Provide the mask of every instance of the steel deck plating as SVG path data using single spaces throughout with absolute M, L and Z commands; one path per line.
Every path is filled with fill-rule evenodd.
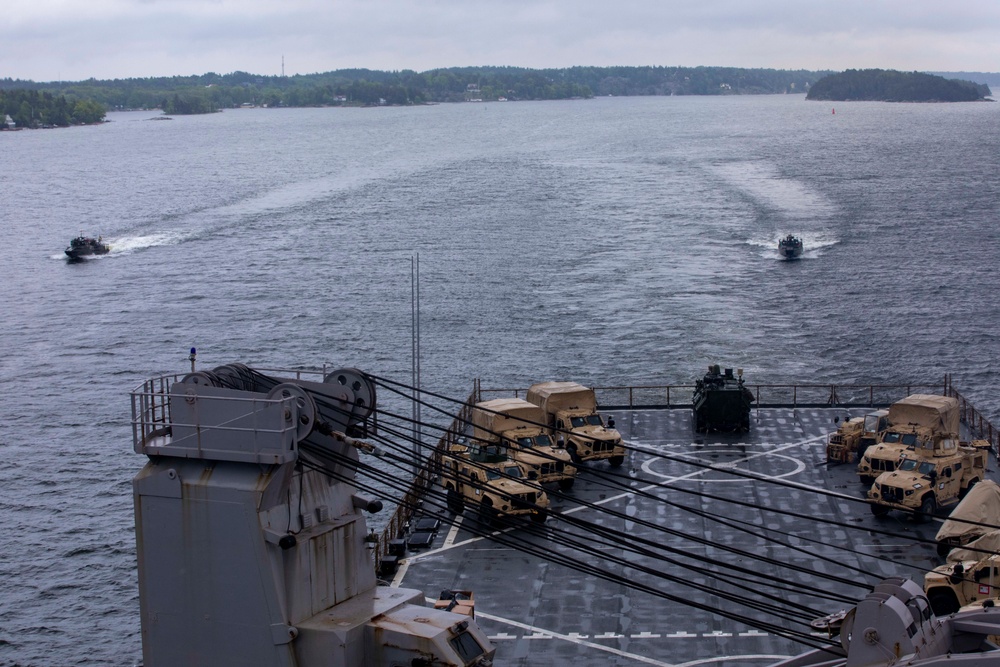
M 567 499 L 552 495 L 551 517 L 537 536 L 516 525 L 504 530 L 507 537 L 532 541 L 579 558 L 580 554 L 561 545 L 552 528 L 572 529 L 559 515 L 574 514 L 589 521 L 683 549 L 692 559 L 690 566 L 673 568 L 671 574 L 732 591 L 723 580 L 698 568 L 703 562 L 724 573 L 728 564 L 750 567 L 778 576 L 801 592 L 783 597 L 831 613 L 851 606 L 811 597 L 815 587 L 861 600 L 866 591 L 770 564 L 741 558 L 719 548 L 676 539 L 630 520 L 623 520 L 575 503 L 580 499 L 675 530 L 819 572 L 862 581 L 863 576 L 845 568 L 858 567 L 869 573 L 868 586 L 890 576 L 908 576 L 921 583 L 921 573 L 940 564 L 932 545 L 911 542 L 906 535 L 932 540 L 939 522 L 921 524 L 899 515 L 877 520 L 860 500 L 866 491 L 858 481 L 853 464 L 826 464 L 826 438 L 835 428 L 834 417 L 861 416 L 865 409 L 834 409 L 754 409 L 749 434 L 695 434 L 688 410 L 613 411 L 617 427 L 631 449 L 620 473 L 630 476 L 630 489 L 649 491 L 661 499 L 710 513 L 728 521 L 753 523 L 764 534 L 790 543 L 786 547 L 655 500 L 600 484 L 599 477 L 610 469 L 604 461 L 585 465 Z M 728 618 L 578 572 L 472 534 L 467 526 L 476 519 L 470 509 L 452 524 L 442 523 L 428 550 L 407 553 L 391 585 L 420 589 L 433 598 L 442 589 L 473 589 L 476 597 L 476 618 L 497 645 L 497 665 L 604 665 L 763 665 L 806 650 L 801 644 Z M 781 623 L 764 611 L 746 608 L 696 590 L 625 570 L 615 562 L 601 567 L 683 598 L 807 632 L 809 625 Z M 592 552 L 593 563 L 612 551 L 630 562 L 665 569 L 664 563 L 603 545 Z M 735 505 L 682 491 L 700 492 L 752 503 L 760 508 Z M 814 517 L 857 525 L 857 531 L 818 522 Z M 838 498 L 818 494 L 805 487 L 817 487 L 841 494 Z M 871 532 L 867 528 L 901 533 L 900 539 Z M 774 514 L 765 507 L 797 512 L 800 516 Z M 753 473 L 758 480 L 733 475 L 733 470 Z M 776 478 L 799 486 L 771 484 Z M 833 564 L 815 556 L 837 559 Z

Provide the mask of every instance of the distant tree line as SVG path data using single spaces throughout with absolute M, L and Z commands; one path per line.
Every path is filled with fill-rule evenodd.
M 992 94 L 988 85 L 946 78 L 940 76 L 916 72 L 901 72 L 893 70 L 870 69 L 866 70 L 849 70 L 820 79 L 808 92 L 807 99 L 812 100 L 843 101 L 858 100 L 899 102 L 948 102 L 979 101 Z
M 0 125 L 9 115 L 18 128 L 60 127 L 101 122 L 105 117 L 105 108 L 102 103 L 88 99 L 79 99 L 73 100 L 64 95 L 58 95 L 43 91 L 18 89 L 6 90 L 0 88 Z
M 803 93 L 826 72 L 710 67 L 580 67 L 540 70 L 512 67 L 460 67 L 429 70 L 425 72 L 352 69 L 296 76 L 263 76 L 240 72 L 222 75 L 212 73 L 196 76 L 143 78 L 42 83 L 0 78 L 0 90 L 9 89 L 42 91 L 66 96 L 68 100 L 87 99 L 111 109 L 161 108 L 170 113 L 200 113 L 245 105 L 268 106 L 361 106 L 422 104 L 432 102 L 455 102 L 472 99 L 544 100 L 613 95 L 709 95 Z

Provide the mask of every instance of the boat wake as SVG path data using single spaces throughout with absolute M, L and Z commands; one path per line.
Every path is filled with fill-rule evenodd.
M 95 255 L 80 258 L 74 261 L 85 261 L 98 260 L 106 257 L 131 253 L 150 247 L 172 245 L 180 243 L 191 237 L 186 234 L 174 232 L 170 233 L 159 233 L 143 235 L 129 235 L 118 237 L 107 237 L 103 239 L 110 247 L 110 253 L 103 255 Z M 51 260 L 64 260 L 68 257 L 63 251 L 49 256 Z
M 790 218 L 821 220 L 832 218 L 836 211 L 836 205 L 821 193 L 810 188 L 808 184 L 785 176 L 779 172 L 776 165 L 762 160 L 750 160 L 713 165 L 710 170 L 729 185 L 750 198 L 758 204 Z
M 144 235 L 129 236 L 125 236 L 108 240 L 111 250 L 111 255 L 130 253 L 150 247 L 172 245 L 180 243 L 187 239 L 187 235 L 182 233 L 174 232 L 172 233 L 160 233 Z

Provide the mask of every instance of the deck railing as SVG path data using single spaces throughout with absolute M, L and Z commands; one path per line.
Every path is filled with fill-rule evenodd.
M 885 407 L 913 393 L 944 394 L 947 383 L 922 384 L 877 384 L 855 385 L 821 384 L 745 384 L 755 397 L 755 407 L 766 408 L 855 407 Z M 666 409 L 691 409 L 695 385 L 632 385 L 626 386 L 594 387 L 601 410 Z M 486 400 L 490 397 L 509 396 L 522 397 L 527 393 L 525 389 L 479 389 L 478 400 Z
M 993 454 L 1000 454 L 1000 432 L 966 399 L 952 385 L 949 376 L 941 384 L 879 384 L 857 385 L 817 384 L 774 384 L 745 385 L 755 394 L 755 408 L 853 408 L 860 407 L 883 408 L 915 392 L 952 396 L 959 400 L 962 421 L 975 437 L 989 440 Z M 475 403 L 493 397 L 507 396 L 524 397 L 526 389 L 483 389 L 479 380 L 475 380 L 473 389 L 458 416 L 438 442 L 430 456 L 433 465 L 423 467 L 390 519 L 373 550 L 376 569 L 387 552 L 390 540 L 403 536 L 407 525 L 427 490 L 435 484 L 441 456 L 465 430 Z M 629 386 L 594 387 L 601 410 L 673 409 L 691 409 L 694 385 L 634 385 Z

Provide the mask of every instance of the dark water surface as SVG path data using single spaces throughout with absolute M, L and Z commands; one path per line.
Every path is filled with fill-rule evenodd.
M 421 254 L 423 385 L 437 392 L 464 398 L 476 376 L 487 386 L 524 386 L 543 379 L 574 379 L 595 385 L 689 383 L 712 361 L 745 369 L 750 382 L 936 382 L 951 371 L 957 387 L 993 418 L 999 415 L 1000 248 L 1000 107 L 994 104 L 911 105 L 806 103 L 801 96 L 610 99 L 586 101 L 366 109 L 242 110 L 152 123 L 153 113 L 120 113 L 102 127 L 0 134 L 0 214 L 6 236 L 0 271 L 0 448 L 0 665 L 131 665 L 140 655 L 130 480 L 145 460 L 132 453 L 127 392 L 148 375 L 185 370 L 187 349 L 196 345 L 204 368 L 237 361 L 264 366 L 343 364 L 407 382 L 410 368 L 410 256 Z M 67 265 L 61 251 L 80 231 L 110 240 L 110 256 Z M 807 250 L 801 262 L 780 261 L 775 242 L 786 233 L 801 235 Z

